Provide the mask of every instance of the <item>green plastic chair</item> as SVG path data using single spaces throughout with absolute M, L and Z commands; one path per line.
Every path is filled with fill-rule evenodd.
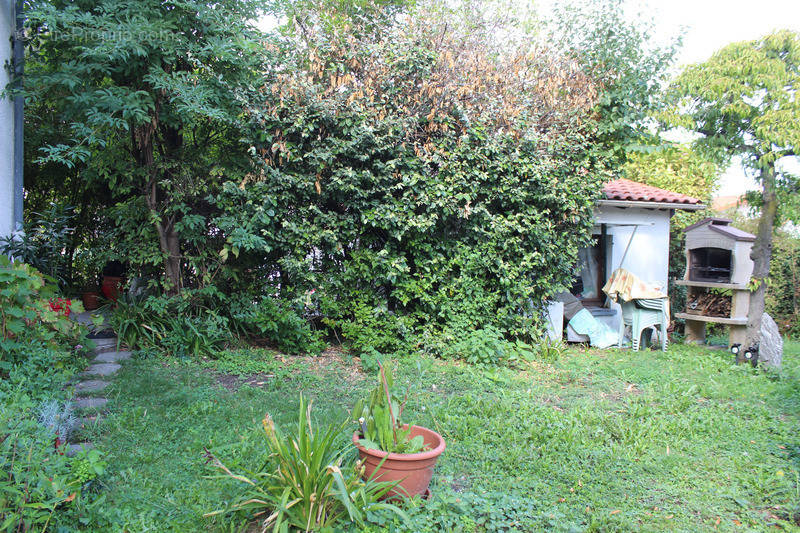
M 619 341 L 618 347 L 621 348 L 624 336 L 625 326 L 631 326 L 631 336 L 632 350 L 638 351 L 641 343 L 642 334 L 646 329 L 658 327 L 662 351 L 666 351 L 668 342 L 667 337 L 667 322 L 669 298 L 658 298 L 656 299 L 637 299 L 627 302 L 621 302 L 622 312 L 622 318 L 620 322 Z M 650 337 L 647 344 L 652 341 L 652 331 Z

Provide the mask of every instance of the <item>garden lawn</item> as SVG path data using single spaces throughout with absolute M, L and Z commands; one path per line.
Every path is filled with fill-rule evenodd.
M 432 501 L 408 506 L 413 521 L 400 528 L 385 522 L 384 526 L 400 530 L 711 531 L 755 531 L 798 530 L 800 449 L 800 343 L 787 343 L 784 369 L 776 374 L 732 364 L 732 356 L 724 351 L 676 345 L 666 353 L 569 350 L 554 363 L 535 363 L 525 370 L 476 368 L 460 363 L 415 356 L 401 361 L 395 377 L 410 388 L 406 419 L 437 429 L 448 444 L 435 472 Z M 285 429 L 296 419 L 299 394 L 313 399 L 314 417 L 321 422 L 342 419 L 356 398 L 373 385 L 374 376 L 361 373 L 357 364 L 331 351 L 316 359 L 281 357 L 263 349 L 230 352 L 217 362 L 149 358 L 129 360 L 113 383 L 110 415 L 92 432 L 97 446 L 108 453 L 110 468 L 105 480 L 103 511 L 93 517 L 93 528 L 132 531 L 231 531 L 243 523 L 243 517 L 203 518 L 203 513 L 220 509 L 235 498 L 240 487 L 230 480 L 217 478 L 203 456 L 206 448 L 230 465 L 256 466 L 264 456 L 261 420 L 267 411 Z

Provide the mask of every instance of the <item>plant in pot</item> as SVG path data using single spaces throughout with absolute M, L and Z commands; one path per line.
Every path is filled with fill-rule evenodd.
M 403 423 L 402 418 L 406 398 L 401 401 L 392 391 L 393 381 L 391 370 L 379 363 L 378 384 L 367 397 L 356 402 L 352 413 L 359 426 L 352 439 L 365 466 L 364 478 L 397 483 L 393 490 L 386 494 L 387 498 L 426 496 L 435 464 L 445 448 L 444 439 L 436 432 L 424 427 Z
M 96 284 L 85 284 L 81 293 L 81 297 L 85 310 L 89 311 L 98 309 L 100 306 L 99 300 L 100 296 L 99 290 Z

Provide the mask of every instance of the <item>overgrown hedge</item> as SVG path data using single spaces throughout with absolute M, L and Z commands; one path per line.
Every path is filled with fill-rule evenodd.
M 60 10 L 51 1 L 43 0 L 30 23 L 35 27 L 65 24 L 118 26 L 117 12 L 144 9 L 159 27 L 204 27 L 177 37 L 161 31 L 143 43 L 119 42 L 116 54 L 107 58 L 106 43 L 87 31 L 85 37 L 53 40 L 38 32 L 42 55 L 32 58 L 33 102 L 55 106 L 63 118 L 48 137 L 32 139 L 46 157 L 34 160 L 40 171 L 57 162 L 74 170 L 73 188 L 106 206 L 92 215 L 81 206 L 79 220 L 90 216 L 96 242 L 69 244 L 68 250 L 87 264 L 86 281 L 110 258 L 128 264 L 128 278 L 143 277 L 158 293 L 181 294 L 164 309 L 185 309 L 184 316 L 212 318 L 198 330 L 216 330 L 220 319 L 252 311 L 234 307 L 279 299 L 276 309 L 304 318 L 351 343 L 355 351 L 390 351 L 421 344 L 429 333 L 495 327 L 506 336 L 533 335 L 539 304 L 571 281 L 577 248 L 587 240 L 604 169 L 594 112 L 600 90 L 573 57 L 531 40 L 505 41 L 496 36 L 512 29 L 503 17 L 490 17 L 476 4 L 453 10 L 442 2 L 422 2 L 408 19 L 361 16 L 343 19 L 316 6 L 294 16 L 293 25 L 264 36 L 250 30 L 238 40 L 230 38 L 250 3 L 231 0 L 209 7 L 197 2 L 183 12 L 152 1 L 134 6 L 120 0 L 105 0 L 96 8 Z M 92 134 L 74 146 L 60 145 L 66 124 L 83 124 Z M 101 62 L 88 76 L 76 74 L 75 54 Z M 120 95 L 112 105 L 82 95 L 106 93 L 110 83 Z M 70 68 L 72 85 L 48 75 L 52 68 Z M 75 92 L 74 105 L 65 106 L 62 91 Z M 124 53 L 130 45 L 141 58 L 131 63 Z M 205 48 L 199 33 L 219 48 Z M 93 127 L 102 118 L 114 127 Z M 117 104 L 128 121 L 116 116 Z
M 782 233 L 774 238 L 770 270 L 770 283 L 768 287 L 766 299 L 766 309 L 777 321 L 782 332 L 794 338 L 800 338 L 800 238 Z
M 554 105 L 534 90 L 528 95 L 511 84 L 485 89 L 478 104 L 463 91 L 473 90 L 447 62 L 453 51 L 413 44 L 436 35 L 412 32 L 414 39 L 404 33 L 368 47 L 357 40 L 309 47 L 298 60 L 300 74 L 285 77 L 279 93 L 269 92 L 255 115 L 254 152 L 260 156 L 261 171 L 237 184 L 229 183 L 216 198 L 229 244 L 224 252 L 231 268 L 242 268 L 242 275 L 258 274 L 253 283 L 269 284 L 285 298 L 303 301 L 323 322 L 352 342 L 356 350 L 394 351 L 407 342 L 418 345 L 426 333 L 491 326 L 513 335 L 531 336 L 541 301 L 572 281 L 577 248 L 587 240 L 602 179 L 593 155 L 592 128 L 584 101 L 572 102 L 567 95 Z M 527 75 L 553 83 L 544 65 L 526 63 Z M 557 86 L 558 91 L 592 92 L 575 73 L 576 86 Z M 500 64 L 478 74 L 488 79 L 506 68 Z

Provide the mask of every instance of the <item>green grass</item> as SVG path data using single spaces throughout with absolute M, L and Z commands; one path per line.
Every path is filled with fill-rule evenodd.
M 471 529 L 585 531 L 757 531 L 794 530 L 800 508 L 800 382 L 800 344 L 787 342 L 784 368 L 778 375 L 734 365 L 728 352 L 673 345 L 668 353 L 570 350 L 553 365 L 537 364 L 526 370 L 481 370 L 462 364 L 416 356 L 402 361 L 396 375 L 409 389 L 408 418 L 438 430 L 448 443 L 434 476 L 432 501 L 411 507 L 415 530 Z M 99 448 L 107 452 L 110 465 L 105 481 L 103 510 L 93 527 L 132 531 L 229 531 L 237 525 L 234 518 L 203 519 L 203 513 L 222 508 L 237 495 L 237 485 L 214 477 L 203 456 L 204 447 L 225 461 L 255 466 L 264 453 L 260 422 L 266 411 L 285 428 L 296 416 L 300 391 L 314 400 L 314 416 L 322 422 L 343 417 L 356 398 L 373 384 L 372 376 L 363 376 L 353 363 L 337 358 L 275 360 L 275 355 L 264 350 L 225 357 L 220 364 L 146 359 L 127 362 L 110 391 L 112 411 L 93 436 Z M 241 375 L 238 389 L 229 376 L 222 387 L 215 368 Z

